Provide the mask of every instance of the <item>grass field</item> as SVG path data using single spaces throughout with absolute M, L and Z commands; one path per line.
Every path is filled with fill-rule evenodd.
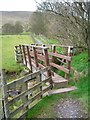
M 15 71 L 17 72 L 21 70 L 22 68 L 20 65 L 15 62 L 14 55 L 14 47 L 15 45 L 19 45 L 20 43 L 23 44 L 28 44 L 33 43 L 32 38 L 28 35 L 4 35 L 0 36 L 0 41 L 2 41 L 2 68 L 3 68 L 7 71 L 12 71 L 10 72 Z

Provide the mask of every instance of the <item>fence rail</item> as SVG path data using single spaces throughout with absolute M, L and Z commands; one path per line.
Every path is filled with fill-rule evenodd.
M 3 85 L 4 93 L 4 100 L 5 116 L 7 118 L 21 118 L 23 115 L 25 118 L 25 113 L 40 101 L 44 95 L 44 93 L 48 91 L 50 88 L 51 90 L 51 84 L 49 83 L 51 80 L 52 79 L 51 76 L 45 77 L 43 77 L 43 76 L 46 71 L 52 69 L 49 67 L 50 66 L 46 67 L 40 70 L 35 71 L 37 72 L 32 73 L 20 78 L 13 81 L 5 84 Z M 48 85 L 44 83 L 47 83 L 48 81 Z M 5 79 L 2 80 L 5 81 Z

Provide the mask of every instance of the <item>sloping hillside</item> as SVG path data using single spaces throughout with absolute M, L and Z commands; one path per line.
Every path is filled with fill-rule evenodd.
M 15 23 L 13 22 L 19 21 L 23 23 L 24 23 L 28 22 L 30 17 L 32 14 L 32 12 L 28 11 L 2 11 L 1 10 L 0 15 L 2 14 L 2 20 L 0 20 L 0 28 L 1 26 L 2 25 L 6 23 L 9 22 Z M 2 22 L 2 23 L 1 24 L 1 22 Z

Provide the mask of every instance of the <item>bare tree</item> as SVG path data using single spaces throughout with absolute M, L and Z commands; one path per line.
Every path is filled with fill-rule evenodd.
M 41 2 L 43 3 L 39 3 L 35 0 L 36 1 L 38 10 L 43 12 L 44 11 L 48 11 L 58 15 L 62 17 L 68 18 L 73 22 L 71 18 L 72 16 L 75 20 L 75 23 L 73 24 L 77 24 L 83 28 L 82 32 L 84 37 L 85 43 L 87 44 L 88 50 L 88 54 L 89 60 L 90 62 L 90 1 L 88 2 L 84 2 L 85 1 L 83 0 L 83 2 L 72 2 L 68 2 L 68 0 L 63 0 L 63 2 L 59 0 L 45 0 Z

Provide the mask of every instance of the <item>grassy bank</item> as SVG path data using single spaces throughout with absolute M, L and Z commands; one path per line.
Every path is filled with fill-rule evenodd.
M 23 44 L 28 44 L 33 43 L 32 38 L 28 35 L 3 35 L 1 36 L 0 37 L 0 41 L 2 41 L 2 68 L 3 68 L 7 71 L 17 71 L 15 72 L 21 71 L 19 70 L 23 68 L 18 64 L 16 64 L 14 57 L 14 47 L 15 45 L 19 45 L 20 43 Z
M 79 99 L 82 103 L 84 107 L 84 111 L 87 112 L 88 110 L 88 94 L 90 91 L 90 89 L 88 89 L 89 85 L 88 84 L 88 63 L 89 65 L 88 61 L 88 57 L 87 52 L 84 52 L 78 55 L 73 57 L 72 62 L 72 67 L 80 73 L 81 73 L 81 76 L 77 78 L 76 82 L 75 83 L 75 87 L 76 85 L 78 89 L 77 90 L 70 93 L 71 96 Z

